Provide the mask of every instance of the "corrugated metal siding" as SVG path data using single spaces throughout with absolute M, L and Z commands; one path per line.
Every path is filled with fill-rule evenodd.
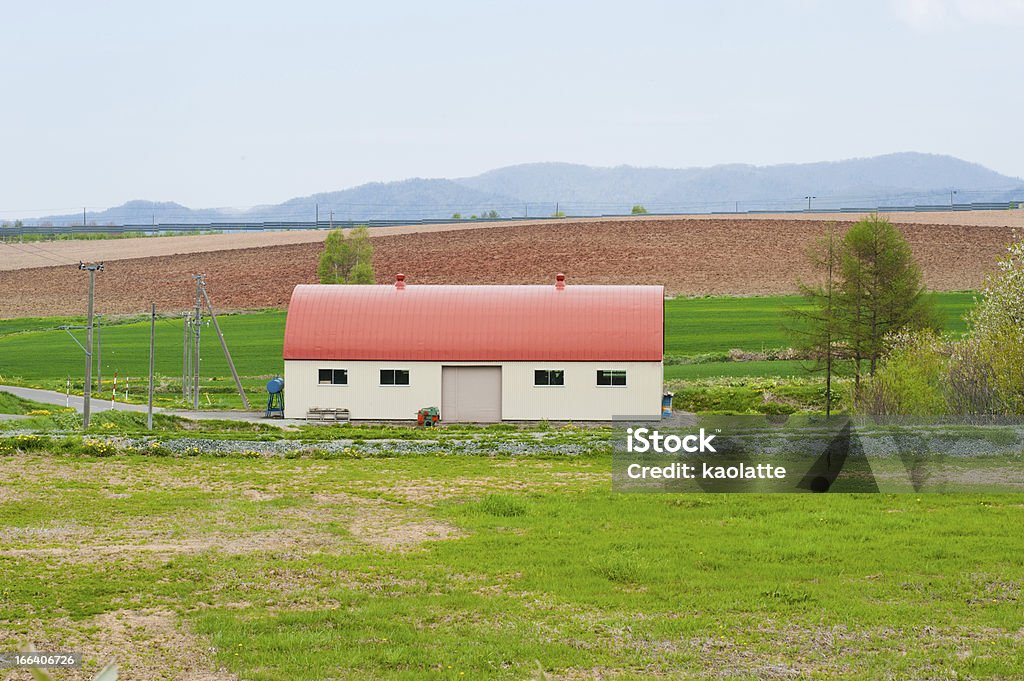
M 662 362 L 501 362 L 501 419 L 506 420 L 609 420 L 614 416 L 656 416 L 660 413 L 663 382 Z M 285 364 L 285 415 L 289 418 L 304 418 L 310 406 L 348 408 L 353 419 L 380 420 L 414 419 L 418 409 L 429 406 L 442 406 L 442 366 L 463 366 L 463 363 L 372 361 L 287 360 Z M 540 387 L 532 385 L 534 369 L 560 369 L 565 371 L 565 385 L 560 387 Z M 380 368 L 405 368 L 410 370 L 410 386 L 379 386 Z M 348 372 L 348 386 L 318 385 L 318 368 L 345 368 Z M 596 386 L 596 372 L 600 370 L 627 370 L 627 387 Z
M 508 420 L 609 420 L 614 416 L 650 416 L 660 414 L 663 385 L 663 366 L 660 362 L 510 362 L 503 365 L 503 419 Z M 559 369 L 564 371 L 564 386 L 534 386 L 534 369 Z M 596 370 L 625 370 L 627 374 L 627 386 L 597 386 L 596 381 Z
M 441 418 L 448 422 L 494 422 L 502 420 L 502 380 L 503 368 L 499 366 L 448 366 L 442 366 L 442 379 Z
M 557 361 L 658 361 L 662 360 L 664 287 L 656 286 L 532 286 L 419 286 L 409 283 L 403 290 L 391 285 L 300 285 L 295 288 L 288 311 L 284 345 L 284 359 L 483 361 L 548 360 Z

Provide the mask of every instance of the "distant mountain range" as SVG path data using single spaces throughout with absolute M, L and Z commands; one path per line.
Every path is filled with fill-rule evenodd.
M 806 209 L 809 195 L 812 208 L 853 208 L 1024 200 L 1024 181 L 954 157 L 910 152 L 841 161 L 767 166 L 722 165 L 705 168 L 667 169 L 624 166 L 602 168 L 562 163 L 533 163 L 500 168 L 472 177 L 449 179 L 413 179 L 384 183 L 369 183 L 349 189 L 294 198 L 279 204 L 245 209 L 192 209 L 173 202 L 130 201 L 121 206 L 87 214 L 88 224 L 152 224 L 260 221 L 337 221 L 385 219 L 448 218 L 457 213 L 466 218 L 494 211 L 502 217 L 547 216 L 559 211 L 569 215 L 627 214 L 633 205 L 640 204 L 652 213 L 759 211 Z M 28 224 L 81 225 L 81 213 L 24 220 Z

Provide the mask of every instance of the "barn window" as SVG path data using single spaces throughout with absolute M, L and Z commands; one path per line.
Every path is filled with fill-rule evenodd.
M 597 370 L 597 386 L 626 386 L 626 370 Z
M 380 369 L 380 384 L 386 386 L 394 385 L 398 386 L 410 385 L 410 372 L 406 369 Z
M 318 381 L 320 385 L 348 385 L 348 380 L 347 369 L 319 369 L 319 377 Z
M 537 369 L 534 373 L 534 386 L 564 386 L 564 370 L 559 370 Z

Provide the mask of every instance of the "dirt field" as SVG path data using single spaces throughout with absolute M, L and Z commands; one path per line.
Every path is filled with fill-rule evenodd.
M 428 228 L 392 228 L 390 233 L 375 232 L 375 266 L 380 283 L 391 282 L 396 272 L 405 272 L 410 283 L 539 283 L 552 281 L 556 272 L 565 271 L 571 283 L 661 283 L 674 295 L 746 295 L 794 292 L 797 278 L 813 276 L 802 255 L 827 223 L 800 215 L 775 218 L 764 216 L 575 220 L 454 229 L 447 225 Z M 249 309 L 286 306 L 294 284 L 316 282 L 315 268 L 324 232 L 160 238 L 99 242 L 57 242 L 42 244 L 49 257 L 70 256 L 76 248 L 100 249 L 90 257 L 102 258 L 109 264 L 97 277 L 97 311 L 108 315 L 144 312 L 152 301 L 164 312 L 183 310 L 191 304 L 193 273 L 205 272 L 213 301 L 220 309 Z M 974 213 L 910 214 L 914 219 L 957 219 L 963 223 L 991 222 L 996 224 L 915 224 L 893 215 L 912 245 L 929 287 L 936 290 L 977 289 L 1019 227 L 1024 227 L 1024 210 Z M 0 271 L 1 317 L 84 313 L 85 309 L 85 275 L 69 265 Z M 192 239 L 185 246 L 213 244 L 208 251 L 158 255 L 164 242 Z M 303 239 L 307 242 L 238 249 L 237 244 L 250 243 L 254 236 L 283 239 Z M 837 215 L 828 219 L 848 223 L 855 215 Z
M 0 271 L 43 267 L 97 260 L 108 261 L 215 251 L 323 242 L 328 231 L 298 230 L 290 231 L 174 236 L 155 238 L 87 241 L 59 241 L 28 244 L 0 244 Z M 886 213 L 891 221 L 906 224 L 930 224 L 1024 228 L 1024 210 L 1012 211 L 955 211 L 943 213 Z M 371 233 L 374 237 L 458 230 L 501 228 L 508 230 L 521 226 L 613 222 L 622 222 L 620 218 L 571 219 L 555 222 L 541 220 L 497 224 L 466 221 L 435 225 L 382 227 L 374 228 Z M 695 215 L 667 218 L 656 216 L 638 216 L 629 218 L 630 222 L 677 220 L 742 220 L 758 222 L 770 221 L 825 221 L 846 222 L 858 220 L 866 214 L 738 214 L 733 216 Z

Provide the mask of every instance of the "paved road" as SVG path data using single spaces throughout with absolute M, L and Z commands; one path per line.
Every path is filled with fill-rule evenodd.
M 229 411 L 204 411 L 196 412 L 184 410 L 176 410 L 154 407 L 154 413 L 162 413 L 195 420 L 237 420 L 251 422 L 263 422 L 271 425 L 285 427 L 306 423 L 303 421 L 264 418 L 263 412 Z M 13 386 L 0 385 L 0 391 L 8 392 L 22 398 L 61 407 L 70 406 L 82 414 L 84 398 L 72 394 L 68 399 L 67 394 L 54 391 Z M 110 410 L 142 412 L 147 412 L 147 406 L 143 405 L 114 402 L 108 399 L 98 399 L 94 397 L 91 401 L 91 409 L 92 413 Z
M 69 399 L 66 394 L 54 391 L 13 386 L 0 385 L 0 390 L 22 398 L 63 407 L 68 406 L 75 408 L 80 414 L 83 410 L 84 398 L 72 394 Z M 93 396 L 91 403 L 91 411 L 95 413 L 112 409 L 126 411 L 147 412 L 147 406 L 117 402 Z M 165 410 L 155 407 L 153 412 L 160 412 Z

